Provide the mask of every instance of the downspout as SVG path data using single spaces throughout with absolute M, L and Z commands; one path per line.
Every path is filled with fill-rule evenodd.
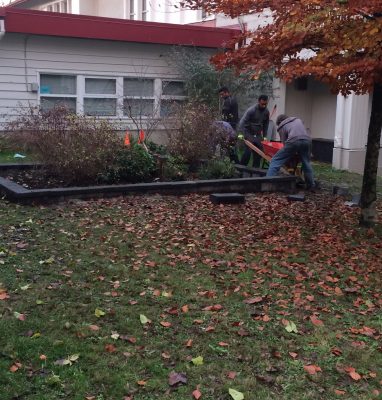
M 0 40 L 2 40 L 2 39 L 5 35 L 5 26 L 4 19 L 0 19 Z

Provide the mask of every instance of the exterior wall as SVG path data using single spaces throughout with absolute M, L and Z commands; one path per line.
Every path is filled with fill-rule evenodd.
M 169 67 L 164 56 L 169 50 L 171 46 L 155 44 L 132 43 L 68 38 L 38 36 L 6 33 L 0 42 L 0 126 L 4 127 L 5 123 L 20 112 L 20 108 L 39 105 L 39 73 L 72 75 L 102 78 L 117 78 L 117 84 L 123 87 L 123 77 L 150 78 L 155 80 L 155 94 L 157 103 L 161 93 L 162 79 L 177 80 L 177 72 Z M 131 120 L 120 111 L 115 117 L 107 117 L 112 120 L 120 121 L 124 127 L 134 128 Z M 79 93 L 77 101 L 77 111 L 81 111 L 81 101 Z M 118 99 L 119 104 L 123 103 L 123 99 Z M 206 50 L 212 54 L 210 50 Z
M 286 114 L 297 116 L 303 120 L 307 128 L 309 128 L 314 139 L 321 139 L 334 140 L 336 112 L 336 96 L 330 93 L 329 88 L 325 85 L 313 80 L 308 80 L 308 85 L 307 90 L 298 90 L 296 83 L 287 84 L 286 89 L 285 110 Z
M 371 101 L 372 97 L 369 95 L 351 95 L 347 97 L 339 95 L 337 98 L 337 114 L 335 132 L 334 150 L 333 157 L 333 166 L 338 169 L 344 169 L 359 173 L 363 173 L 366 151 L 367 138 L 371 109 Z M 382 176 L 382 151 L 380 151 L 379 161 L 378 174 Z

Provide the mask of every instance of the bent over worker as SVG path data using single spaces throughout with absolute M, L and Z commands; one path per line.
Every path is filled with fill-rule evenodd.
M 284 145 L 284 147 L 278 151 L 272 159 L 266 176 L 275 176 L 283 165 L 284 165 L 297 154 L 298 154 L 302 162 L 302 171 L 303 171 L 307 189 L 312 189 L 314 185 L 313 171 L 310 160 L 312 143 L 311 138 L 302 121 L 302 120 L 296 117 L 289 117 L 284 114 L 280 114 L 276 120 L 277 130 Z

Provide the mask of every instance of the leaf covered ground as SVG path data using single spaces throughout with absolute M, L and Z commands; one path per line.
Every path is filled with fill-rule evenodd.
M 322 193 L 309 195 L 306 202 L 289 203 L 285 195 L 275 194 L 248 195 L 245 205 L 213 205 L 207 196 L 195 195 L 180 197 L 131 197 L 83 202 L 77 201 L 57 206 L 29 207 L 0 202 L 0 399 L 54 400 L 61 399 L 80 400 L 228 399 L 378 399 L 382 394 L 381 232 L 379 228 L 364 230 L 357 227 L 358 210 L 345 206 L 343 200 Z

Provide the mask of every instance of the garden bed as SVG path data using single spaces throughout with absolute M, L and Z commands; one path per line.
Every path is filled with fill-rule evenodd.
M 167 182 L 157 182 L 133 184 L 103 185 L 98 185 L 75 187 L 52 187 L 52 185 L 59 184 L 59 182 L 49 182 L 49 186 L 41 187 L 43 183 L 42 180 L 26 183 L 29 171 L 30 177 L 34 176 L 31 172 L 34 166 L 31 163 L 28 168 L 24 165 L 20 166 L 14 165 L 11 169 L 9 165 L 0 165 L 0 191 L 2 195 L 9 200 L 26 204 L 41 203 L 58 202 L 74 198 L 79 199 L 84 199 L 106 197 L 114 197 L 123 195 L 134 194 L 157 193 L 163 194 L 180 195 L 192 193 L 235 192 L 243 193 L 264 192 L 275 192 L 294 193 L 296 185 L 296 179 L 294 176 L 278 177 L 257 177 L 226 179 L 185 181 Z M 13 180 L 6 178 L 14 176 Z M 26 187 L 19 183 L 30 186 Z

